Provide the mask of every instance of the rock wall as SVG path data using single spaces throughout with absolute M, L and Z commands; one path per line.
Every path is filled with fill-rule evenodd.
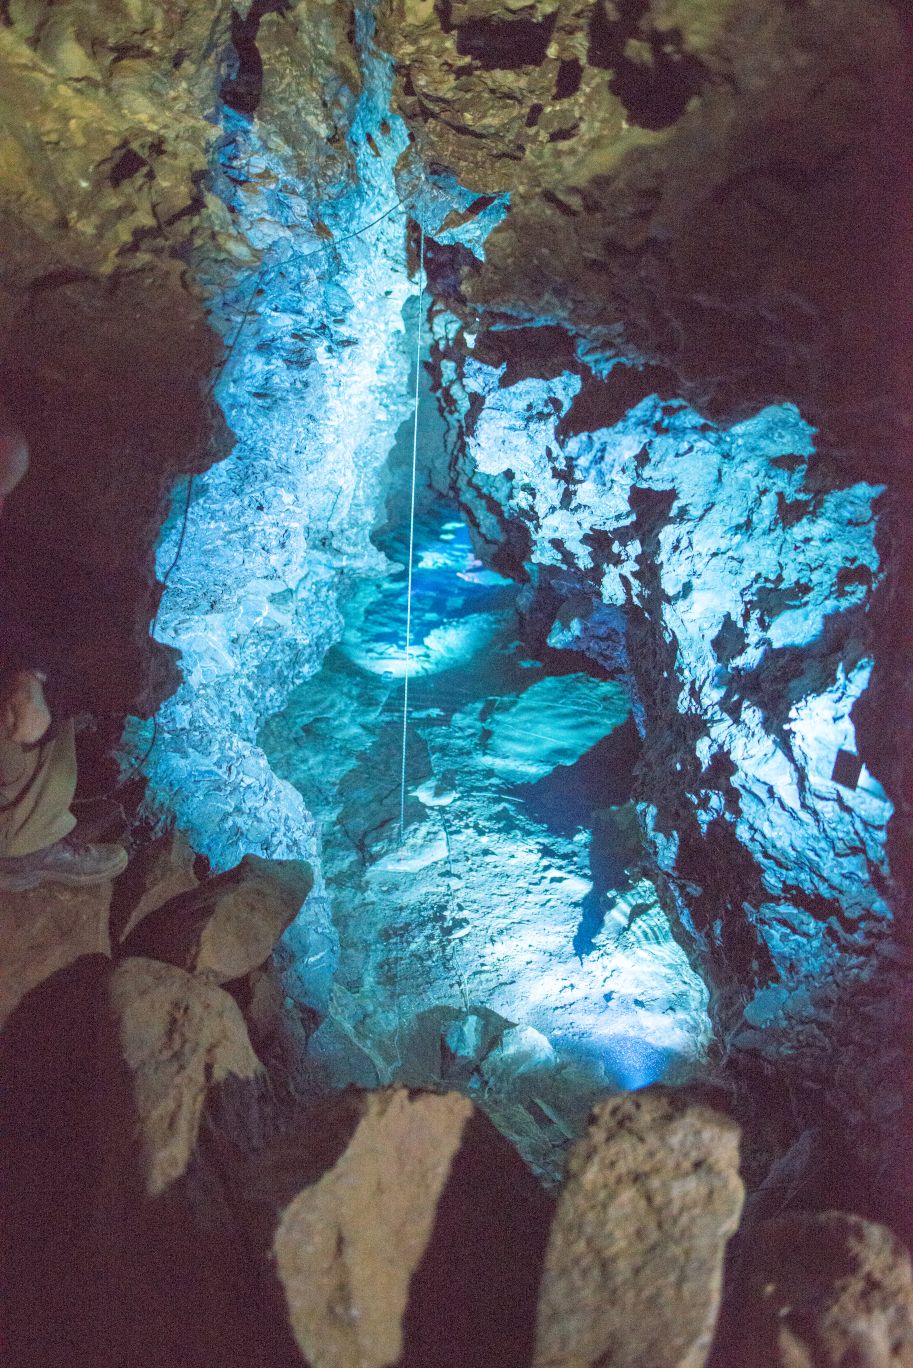
M 32 449 L 33 473 L 5 511 L 3 539 L 4 596 L 8 611 L 27 613 L 67 667 L 72 705 L 102 713 L 149 712 L 177 680 L 172 653 L 150 649 L 146 631 L 158 597 L 153 574 L 153 548 L 169 486 L 179 472 L 199 469 L 228 448 L 227 435 L 207 387 L 220 350 L 190 265 L 200 252 L 224 252 L 235 238 L 226 210 L 209 191 L 208 152 L 215 130 L 206 117 L 216 101 L 230 12 L 228 4 L 158 6 L 10 4 L 0 25 L 4 143 L 0 159 L 0 221 L 5 245 L 0 275 L 0 390 L 5 405 L 25 429 Z
M 909 1109 L 899 1025 L 908 1009 L 909 755 L 905 621 L 895 608 L 910 585 L 909 489 L 900 455 L 908 420 L 896 281 L 910 250 L 901 209 L 911 190 L 895 131 L 906 123 L 907 31 L 892 6 L 607 4 L 535 6 L 525 11 L 390 2 L 382 8 L 381 34 L 397 61 L 397 99 L 436 186 L 457 178 L 481 197 L 510 197 L 479 258 L 439 243 L 434 219 L 426 258 L 437 302 L 435 367 L 458 453 L 450 476 L 492 564 L 526 582 L 531 639 L 584 652 L 631 681 L 644 747 L 637 784 L 643 822 L 667 878 L 668 912 L 713 987 L 723 1069 L 750 1120 L 755 1174 L 800 1135 L 812 1136 L 835 1188 L 863 1170 L 879 1191 L 863 1199 L 901 1219 L 896 1187 L 911 1156 L 895 1143 Z

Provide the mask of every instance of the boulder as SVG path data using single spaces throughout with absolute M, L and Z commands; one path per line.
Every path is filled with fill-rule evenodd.
M 173 830 L 141 847 L 133 856 L 128 869 L 118 882 L 114 905 L 121 915 L 111 920 L 122 928 L 114 932 L 117 941 L 122 944 L 145 917 L 173 899 L 196 888 L 199 882 L 194 872 L 195 854 L 186 836 L 178 830 Z
M 234 1155 L 247 1144 L 238 1123 L 268 1124 L 259 1079 L 240 1078 L 256 1067 L 237 1008 L 226 992 L 171 966 L 134 959 L 116 967 L 104 956 L 92 954 L 60 970 L 26 996 L 0 1035 L 0 1284 L 4 1290 L 0 1360 L 11 1368 L 173 1368 L 177 1363 L 203 1368 L 301 1368 L 301 1357 L 271 1296 L 269 1269 L 259 1272 L 238 1232 L 227 1197 Z M 205 1105 L 207 1144 L 196 1144 L 200 1110 Z
M 544 1263 L 533 1368 L 698 1368 L 705 1363 L 718 1315 L 725 1248 L 737 1225 L 743 1199 L 736 1124 L 682 1090 L 656 1088 L 609 1098 L 596 1107 L 587 1134 L 573 1149 Z
M 49 977 L 86 954 L 110 954 L 109 919 L 112 884 L 104 884 L 86 889 L 72 889 L 57 885 L 48 885 L 27 893 L 0 894 L 0 1025 L 4 1022 L 27 993 Z
M 130 958 L 115 967 L 108 989 L 111 1010 L 116 1022 L 122 1054 L 130 1076 L 147 1191 L 151 1196 L 161 1192 L 185 1172 L 195 1148 L 201 1116 L 210 1090 L 230 1077 L 252 1080 L 261 1074 L 261 1066 L 250 1043 L 241 1010 L 227 992 L 176 967 L 147 959 Z
M 301 861 L 271 861 L 248 855 L 234 869 L 172 899 L 144 918 L 125 943 L 126 953 L 159 959 L 220 983 L 236 980 L 264 963 L 281 935 L 297 916 L 313 885 L 311 866 Z
M 263 1162 L 254 1181 L 266 1234 L 272 1230 L 272 1251 L 295 1339 L 311 1368 L 468 1368 L 520 1368 L 530 1362 L 537 1286 L 553 1204 L 508 1143 L 464 1096 L 393 1089 L 368 1093 L 351 1089 L 314 1109 L 305 1128 L 284 1140 Z
M 904 1368 L 913 1365 L 913 1271 L 908 1251 L 888 1229 L 846 1212 L 799 1213 L 770 1220 L 746 1233 L 728 1357 L 744 1368 Z

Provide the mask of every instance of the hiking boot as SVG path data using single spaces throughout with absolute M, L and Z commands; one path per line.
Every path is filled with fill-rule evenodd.
M 27 855 L 0 859 L 0 892 L 25 892 L 47 883 L 55 883 L 75 887 L 92 886 L 112 880 L 122 873 L 128 864 L 128 855 L 121 846 L 109 844 L 89 844 L 71 834 L 43 850 Z

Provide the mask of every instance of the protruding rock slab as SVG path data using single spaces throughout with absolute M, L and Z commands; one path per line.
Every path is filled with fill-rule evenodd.
M 109 918 L 112 884 L 77 890 L 55 885 L 47 885 L 28 893 L 0 894 L 0 1025 L 30 990 L 83 955 L 110 953 Z
M 209 1089 L 232 1076 L 252 1080 L 262 1069 L 251 1045 L 241 1011 L 228 993 L 174 966 L 147 959 L 131 958 L 116 966 L 109 987 L 110 1004 L 117 1021 L 121 1048 L 132 1079 L 133 1095 L 141 1138 L 147 1191 L 151 1196 L 162 1192 L 185 1171 L 195 1148 L 200 1120 Z
M 247 855 L 236 868 L 172 899 L 146 917 L 125 943 L 128 953 L 156 958 L 221 983 L 236 980 L 264 963 L 281 935 L 296 917 L 314 884 L 310 866 L 304 861 L 271 861 Z
M 913 1270 L 908 1252 L 888 1229 L 845 1212 L 797 1213 L 764 1223 L 745 1236 L 746 1247 L 731 1355 L 735 1355 L 741 1368 L 847 1368 L 847 1364 L 868 1368 L 909 1368 L 913 1363 Z
M 737 1226 L 743 1199 L 736 1124 L 683 1091 L 657 1088 L 612 1098 L 597 1107 L 587 1134 L 573 1150 L 546 1256 L 539 1307 L 534 1368 L 698 1368 L 705 1363 L 718 1315 L 725 1245 Z
M 348 1092 L 316 1110 L 305 1133 L 284 1141 L 260 1172 L 258 1185 L 272 1208 L 274 1257 L 295 1339 L 311 1368 L 483 1368 L 525 1368 L 530 1362 L 538 1281 L 553 1205 L 512 1148 L 463 1095 L 412 1092 L 399 1088 L 371 1093 Z
M 120 919 L 121 930 L 115 932 L 116 939 L 122 944 L 144 919 L 170 901 L 196 888 L 199 882 L 194 872 L 195 853 L 183 832 L 175 830 L 141 847 L 132 858 L 127 872 L 119 880 L 115 908 L 120 903 L 126 905 L 126 916 Z

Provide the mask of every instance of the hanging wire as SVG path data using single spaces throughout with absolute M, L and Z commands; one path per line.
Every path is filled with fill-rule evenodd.
M 411 638 L 415 517 L 417 474 L 418 433 L 420 402 L 420 388 L 422 337 L 422 317 L 424 301 L 424 224 L 420 223 L 418 316 L 416 330 L 415 379 L 409 530 L 407 584 L 407 605 L 405 643 L 405 663 L 402 735 L 400 815 L 400 844 L 404 844 L 407 759 L 407 739 L 411 658 Z

